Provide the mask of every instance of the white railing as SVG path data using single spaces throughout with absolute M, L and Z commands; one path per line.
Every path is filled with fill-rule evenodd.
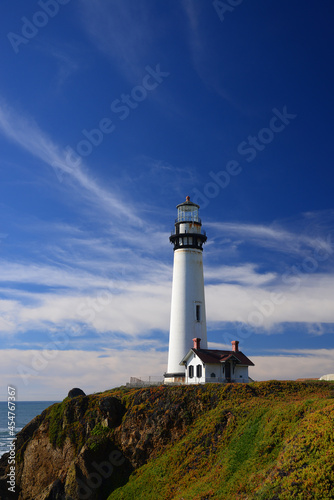
M 155 376 L 149 376 L 148 379 L 144 379 L 135 377 L 130 377 L 130 382 L 125 385 L 128 387 L 144 387 L 156 385 L 162 385 L 163 383 L 163 377 Z

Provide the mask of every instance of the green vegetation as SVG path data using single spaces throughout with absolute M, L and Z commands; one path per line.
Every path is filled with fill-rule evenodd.
M 99 423 L 95 424 L 98 411 L 98 404 L 101 398 L 97 395 L 88 397 L 80 396 L 73 399 L 66 398 L 60 403 L 56 403 L 46 410 L 46 420 L 49 425 L 49 437 L 50 441 L 54 447 L 62 448 L 66 439 L 69 438 L 71 442 L 75 447 L 76 451 L 79 451 L 85 443 L 90 444 L 91 448 L 96 450 L 98 443 L 104 441 L 106 436 L 110 433 L 110 429 L 104 427 Z M 90 435 L 92 443 L 88 442 Z M 102 396 L 106 396 L 105 392 Z
M 62 427 L 62 419 L 66 402 L 66 399 L 61 403 L 57 403 L 51 406 L 49 409 L 47 420 L 49 421 L 49 432 L 50 442 L 54 445 L 52 446 L 62 447 L 66 437 L 66 433 Z
M 138 389 L 122 387 L 101 393 L 64 400 L 44 411 L 50 440 L 54 447 L 62 448 L 68 438 L 78 454 L 85 449 L 85 462 L 89 468 L 91 462 L 104 463 L 112 450 L 118 449 L 125 459 L 123 466 L 114 466 L 114 471 L 99 494 L 101 498 L 111 500 L 221 500 L 226 498 L 233 500 L 281 500 L 334 499 L 334 384 L 330 382 L 288 382 L 270 381 L 250 384 L 211 384 L 192 386 L 160 386 Z
M 161 387 L 123 392 L 120 388 L 111 393 L 120 398 L 128 411 L 124 418 L 139 418 L 143 415 L 154 423 L 162 410 L 166 419 L 170 415 L 183 425 L 183 432 L 179 439 L 171 439 L 160 446 L 155 446 L 154 453 L 149 456 L 147 462 L 132 473 L 127 484 L 111 493 L 107 500 L 154 500 L 158 498 L 163 500 L 250 499 L 270 500 L 311 499 L 334 499 L 334 413 L 333 384 L 326 382 L 286 382 L 271 381 L 262 383 L 230 385 L 208 384 L 204 386 L 184 387 Z M 155 431 L 163 433 L 164 428 Z

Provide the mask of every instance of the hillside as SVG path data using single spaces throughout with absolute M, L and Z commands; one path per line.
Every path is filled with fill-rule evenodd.
M 261 383 L 170 387 L 163 386 L 140 389 L 120 388 L 89 396 L 81 396 L 53 405 L 32 421 L 19 433 L 17 443 L 17 488 L 19 500 L 75 500 L 79 499 L 98 500 L 144 499 L 149 500 L 261 499 L 265 500 L 292 499 L 334 499 L 334 385 L 330 382 L 286 382 L 270 381 Z M 7 493 L 6 478 L 7 455 L 0 458 L 0 499 L 5 500 L 16 497 Z

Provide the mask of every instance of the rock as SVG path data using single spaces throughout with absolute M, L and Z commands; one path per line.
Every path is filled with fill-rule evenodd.
M 79 388 L 74 388 L 69 391 L 68 396 L 70 398 L 74 398 L 78 396 L 86 396 L 86 394 Z
M 125 408 L 117 398 L 113 397 L 106 397 L 101 399 L 99 403 L 99 409 L 105 419 L 103 423 L 107 427 L 111 428 L 118 427 L 121 423 L 125 412 Z
M 59 478 L 57 478 L 54 482 L 45 489 L 41 494 L 36 497 L 35 496 L 35 500 L 70 500 L 70 497 L 65 494 L 64 488 L 63 484 Z
M 28 424 L 17 436 L 17 448 L 16 479 L 18 500 L 106 500 L 110 493 L 126 483 L 134 469 L 147 463 L 148 459 L 158 456 L 165 447 L 182 437 L 198 414 L 205 410 L 201 401 L 178 388 L 162 389 L 149 389 L 139 390 L 129 394 L 131 400 L 125 405 L 126 397 L 122 400 L 110 394 L 100 394 L 87 396 L 79 389 L 72 389 L 63 402 L 52 405 Z M 11 500 L 7 495 L 8 454 L 0 458 L 0 500 Z
M 16 444 L 16 476 L 17 496 L 7 495 L 8 453 L 0 458 L 0 500 L 55 500 L 105 500 L 107 496 L 105 490 L 109 492 L 126 482 L 133 468 L 115 443 L 110 430 L 120 425 L 126 411 L 125 407 L 119 399 L 109 396 L 87 396 L 79 389 L 74 389 L 69 392 L 70 399 L 66 399 L 61 403 L 56 403 L 37 416 L 18 433 Z M 96 478 L 96 483 L 90 478 Z

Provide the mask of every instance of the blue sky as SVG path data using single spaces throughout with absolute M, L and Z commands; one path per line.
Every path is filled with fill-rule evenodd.
M 211 347 L 227 347 L 232 339 L 240 339 L 240 348 L 256 363 L 250 374 L 255 380 L 315 377 L 334 372 L 334 324 L 333 113 L 333 2 L 271 0 L 212 1 L 94 0 L 14 0 L 0 8 L 1 77 L 0 82 L 0 318 L 2 399 L 6 399 L 6 384 L 16 385 L 20 400 L 62 399 L 75 385 L 90 393 L 126 383 L 130 376 L 160 375 L 166 370 L 173 256 L 169 238 L 176 212 L 175 206 L 188 196 L 201 205 L 201 216 L 208 238 L 204 251 L 208 336 Z

